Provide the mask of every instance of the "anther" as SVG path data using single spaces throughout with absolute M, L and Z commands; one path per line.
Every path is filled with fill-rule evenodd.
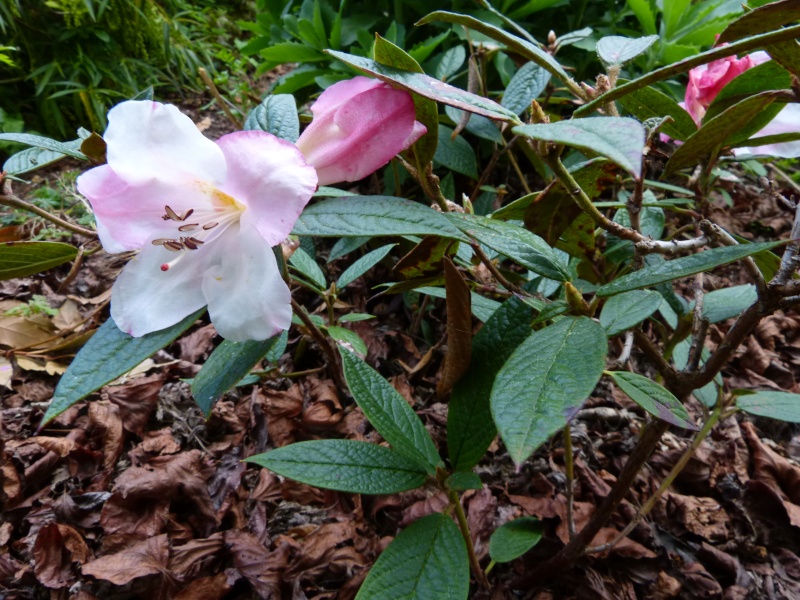
M 158 238 L 160 239 L 156 239 L 152 240 L 152 244 L 155 245 L 159 246 L 159 245 L 163 246 L 166 242 L 172 241 L 171 239 L 165 238 Z
M 165 215 L 161 219 L 168 220 L 179 221 L 183 220 L 172 208 L 167 205 L 165 207 Z
M 203 225 L 203 230 L 208 230 L 212 229 L 217 226 L 218 226 L 219 223 L 217 222 L 212 222 Z
M 197 223 L 189 223 L 191 224 L 186 224 L 178 227 L 178 230 L 182 232 L 191 231 L 198 227 L 200 225 Z
M 163 244 L 166 249 L 177 252 L 185 249 L 182 243 L 174 240 L 170 240 Z
M 180 220 L 183 221 L 184 221 L 190 216 L 194 213 L 194 209 L 189 209 L 189 210 L 184 213 L 184 214 L 180 216 Z

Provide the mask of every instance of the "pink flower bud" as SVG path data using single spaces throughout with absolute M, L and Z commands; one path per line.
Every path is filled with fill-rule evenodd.
M 407 148 L 427 132 L 425 126 L 415 120 L 415 111 L 412 97 L 408 92 L 396 89 L 378 80 L 359 76 L 350 80 L 339 82 L 328 88 L 311 107 L 314 118 L 296 143 L 308 163 L 316 169 L 320 186 L 343 181 L 358 181 L 386 164 L 396 155 Z
M 739 59 L 733 56 L 717 60 L 689 71 L 689 81 L 686 92 L 685 99 L 686 108 L 695 121 L 699 123 L 705 114 L 707 108 L 725 86 L 736 77 L 757 64 L 749 55 Z

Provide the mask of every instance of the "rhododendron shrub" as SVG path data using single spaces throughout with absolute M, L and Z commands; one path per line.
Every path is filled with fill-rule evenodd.
M 125 101 L 110 111 L 104 153 L 96 135 L 71 145 L 29 136 L 0 135 L 35 147 L 10 165 L 27 174 L 32 152 L 45 151 L 100 163 L 77 179 L 95 214 L 97 232 L 48 214 L 83 240 L 98 237 L 107 253 L 134 252 L 112 289 L 111 318 L 86 342 L 61 380 L 45 416 L 46 422 L 175 340 L 199 318 L 203 306 L 223 339 L 191 382 L 192 394 L 207 417 L 222 394 L 266 373 L 278 378 L 311 345 L 319 349 L 293 377 L 324 371 L 358 406 L 384 443 L 324 438 L 276 447 L 246 460 L 308 485 L 360 494 L 391 494 L 425 487 L 424 497 L 446 498 L 447 506 L 398 532 L 367 575 L 357 599 L 416 598 L 465 600 L 476 587 L 527 590 L 589 555 L 604 553 L 623 541 L 651 510 L 717 422 L 739 411 L 800 423 L 800 394 L 738 389 L 721 375 L 737 349 L 766 317 L 800 305 L 800 215 L 793 199 L 774 182 L 750 175 L 757 163 L 738 166 L 732 151 L 763 151 L 763 136 L 776 145 L 796 142 L 793 53 L 785 50 L 800 34 L 789 0 L 778 0 L 743 15 L 720 35 L 721 46 L 636 77 L 637 63 L 656 38 L 603 37 L 595 49 L 605 69 L 591 85 L 573 80 L 552 43 L 546 48 L 467 15 L 437 11 L 421 21 L 474 30 L 525 60 L 504 90 L 477 95 L 475 71 L 494 62 L 474 61 L 462 88 L 446 82 L 457 70 L 427 75 L 410 54 L 377 36 L 374 59 L 331 51 L 336 60 L 364 75 L 332 85 L 306 108 L 314 116 L 301 135 L 298 108 L 290 95 L 269 95 L 247 117 L 244 130 L 210 141 L 177 108 L 151 101 Z M 518 472 L 554 436 L 564 436 L 563 453 L 549 462 L 553 481 L 564 481 L 567 535 L 558 536 L 533 518 L 500 525 L 490 541 L 488 566 L 476 549 L 459 494 L 485 487 L 476 469 L 483 460 L 512 461 Z M 389 281 L 367 279 L 370 294 L 416 293 L 445 299 L 440 322 L 429 318 L 431 304 L 407 297 L 408 328 L 441 334 L 416 340 L 429 348 L 411 372 L 428 371 L 408 388 L 448 413 L 421 415 L 370 363 L 367 344 L 347 323 L 357 320 L 380 336 L 388 325 L 349 287 L 380 264 Z M 585 457 L 610 473 L 611 488 L 577 529 L 573 507 L 571 421 L 592 394 L 606 396 L 611 385 L 638 405 L 628 432 L 635 445 L 626 458 Z M 795 226 L 775 239 L 744 239 L 725 230 L 725 196 L 773 202 Z M 687 450 L 636 514 L 616 512 L 667 429 Z M 6 247 L 5 271 L 22 277 L 47 266 L 73 259 L 79 251 L 68 245 L 44 246 Z M 706 273 L 739 265 L 740 286 L 713 290 Z M 766 56 L 775 76 L 728 92 Z M 545 536 L 551 538 L 540 562 L 505 568 Z M 687 84 L 685 110 L 661 88 L 651 87 L 667 80 Z M 662 132 L 682 142 L 679 147 L 652 146 Z M 351 184 L 391 162 L 393 167 L 359 187 Z M 780 103 L 788 106 L 754 138 L 746 134 L 762 127 Z M 479 473 L 508 473 L 507 467 L 482 466 Z M 721 171 L 733 172 L 742 183 L 718 180 Z M 611 519 L 624 524 L 618 533 L 608 528 Z

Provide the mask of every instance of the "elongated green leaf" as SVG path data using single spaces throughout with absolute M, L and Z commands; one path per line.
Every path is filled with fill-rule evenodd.
M 248 115 L 244 124 L 244 130 L 258 130 L 268 132 L 282 139 L 295 143 L 299 136 L 299 120 L 294 96 L 288 94 L 269 95 L 255 108 Z
M 469 242 L 468 238 L 450 223 L 448 218 L 424 205 L 399 198 L 384 196 L 358 196 L 347 198 L 326 200 L 306 208 L 296 223 L 293 233 L 299 235 L 330 237 L 347 237 L 409 235 L 435 235 Z
M 531 333 L 530 325 L 533 314 L 532 309 L 517 298 L 510 298 L 498 308 L 474 338 L 472 357 L 469 368 L 461 380 L 454 386 L 449 403 L 447 430 L 448 451 L 451 463 L 456 471 L 468 471 L 481 460 L 497 433 L 491 414 L 490 397 L 495 378 L 498 372 L 514 351 Z
M 87 160 L 87 157 L 75 147 L 76 142 L 72 142 L 64 143 L 44 137 L 30 134 L 18 133 L 0 133 L 0 141 L 11 141 L 21 143 L 34 147 L 48 150 L 73 157 L 82 160 Z M 78 146 L 81 141 L 77 141 Z
M 368 349 L 366 344 L 356 332 L 340 326 L 329 325 L 325 327 L 325 329 L 330 337 L 338 342 L 349 344 L 355 352 L 361 355 L 366 356 Z
M 398 535 L 383 552 L 373 566 L 357 595 L 355 600 L 466 600 L 469 592 L 469 564 L 465 543 L 457 527 L 450 516 L 436 513 L 418 520 Z
M 503 139 L 501 132 L 493 121 L 482 116 L 472 114 L 469 119 L 466 126 L 466 130 L 474 135 L 493 142 L 501 143 Z M 450 106 L 445 106 L 445 113 L 455 124 L 460 122 L 465 112 Z
M 601 38 L 597 43 L 596 48 L 598 56 L 603 63 L 608 66 L 613 65 L 622 65 L 626 63 L 647 51 L 659 38 L 657 34 L 638 38 L 630 38 L 619 36 L 609 36 Z
M 473 315 L 481 321 L 486 322 L 491 316 L 501 305 L 499 302 L 485 297 L 471 291 L 471 306 Z M 433 296 L 437 298 L 446 298 L 446 293 L 443 287 L 431 287 L 425 286 L 416 288 L 417 292 Z
M 508 257 L 521 265 L 542 276 L 558 281 L 571 281 L 571 275 L 558 259 L 553 249 L 543 240 L 538 236 L 516 225 L 490 218 L 464 214 L 448 213 L 454 224 L 465 233 L 492 249 Z
M 42 422 L 44 424 L 51 420 L 88 395 L 132 369 L 149 357 L 172 342 L 192 325 L 205 312 L 205 308 L 193 313 L 171 327 L 136 338 L 120 331 L 111 318 L 104 323 L 78 353 L 60 380 Z
M 459 45 L 451 48 L 444 52 L 436 65 L 434 75 L 440 80 L 445 81 L 457 73 L 466 59 L 466 51 L 463 45 Z
M 471 471 L 460 471 L 449 476 L 446 481 L 446 485 L 449 489 L 458 491 L 475 490 L 479 490 L 483 488 L 483 484 L 479 476 L 475 473 Z
M 632 10 L 642 26 L 643 30 L 649 34 L 655 34 L 656 32 L 655 14 L 649 0 L 626 0 L 627 4 Z
M 0 280 L 23 277 L 41 272 L 70 261 L 76 257 L 78 252 L 76 248 L 68 244 L 53 242 L 9 242 L 0 244 Z
M 800 20 L 800 5 L 794 0 L 784 0 L 769 3 L 747 12 L 727 26 L 718 39 L 717 43 L 721 44 L 738 40 L 744 37 L 775 30 L 784 25 Z
M 437 148 L 438 138 L 438 107 L 434 101 L 418 94 L 412 94 L 417 120 L 425 126 L 427 131 L 413 146 L 420 167 L 423 168 L 432 160 Z M 415 59 L 399 47 L 378 35 L 375 40 L 374 57 L 376 62 L 386 66 L 417 73 L 424 73 L 423 69 Z M 450 32 L 445 32 L 445 37 Z
M 692 135 L 697 131 L 697 126 L 689 113 L 670 97 L 652 87 L 646 87 L 618 99 L 619 104 L 629 113 L 642 122 L 652 118 L 669 116 L 673 118 L 673 122 L 665 123 L 661 129 L 664 133 L 674 139 L 683 141 Z
M 406 401 L 381 375 L 352 353 L 340 347 L 345 379 L 355 400 L 369 421 L 387 442 L 399 453 L 411 460 L 415 461 L 432 474 L 441 462 L 438 452 L 423 423 Z
M 761 113 L 774 102 L 775 98 L 770 91 L 747 98 L 724 111 L 720 114 L 704 123 L 700 129 L 686 140 L 684 144 L 678 147 L 666 165 L 664 176 L 668 176 L 681 168 L 693 166 L 699 161 L 718 151 L 730 140 L 736 140 L 736 136 L 747 127 L 751 120 Z
M 382 261 L 397 244 L 388 244 L 366 254 L 357 260 L 340 275 L 336 283 L 337 289 L 342 289 L 360 277 L 375 265 Z
M 684 428 L 694 430 L 699 429 L 690 420 L 689 414 L 679 400 L 670 392 L 662 386 L 646 377 L 635 373 L 623 371 L 618 371 L 609 373 L 619 388 L 635 402 L 650 414 L 673 425 Z
M 427 479 L 426 470 L 416 462 L 391 449 L 369 443 L 349 440 L 317 440 L 293 444 L 245 459 L 278 474 L 317 487 L 360 494 L 390 494 L 408 490 L 421 486 Z
M 591 117 L 544 124 L 525 125 L 514 127 L 514 133 L 533 139 L 559 143 L 604 156 L 634 175 L 637 179 L 641 177 L 641 165 L 645 139 L 645 130 L 641 123 L 631 118 L 619 117 Z
M 565 82 L 571 80 L 556 59 L 538 46 L 512 34 L 506 32 L 491 24 L 466 15 L 442 11 L 436 11 L 426 16 L 416 24 L 420 25 L 435 22 L 444 22 L 455 23 L 479 32 L 505 45 L 511 50 L 517 53 L 540 66 L 556 77 Z
M 473 146 L 461 136 L 452 139 L 453 129 L 443 125 L 439 125 L 439 137 L 438 144 L 434 158 L 436 162 L 449 169 L 467 176 L 473 179 L 478 179 L 477 160 Z
M 493 119 L 515 123 L 519 122 L 517 115 L 491 100 L 454 87 L 439 80 L 421 73 L 415 73 L 386 66 L 366 58 L 327 49 L 328 54 L 356 69 L 369 74 L 383 81 L 432 100 Z
M 489 543 L 489 552 L 493 561 L 500 563 L 509 562 L 523 555 L 537 544 L 542 538 L 544 531 L 543 524 L 539 520 L 532 517 L 522 517 L 505 523 L 492 533 Z
M 266 48 L 261 50 L 260 54 L 263 59 L 270 62 L 283 63 L 319 62 L 325 60 L 325 55 L 319 51 L 305 44 L 292 42 L 281 42 L 283 43 L 273 44 Z
M 551 325 L 533 333 L 518 347 L 498 373 L 491 394 L 491 410 L 496 425 L 513 461 L 519 465 L 555 432 L 563 428 L 587 398 L 599 380 L 603 370 L 607 347 L 605 332 L 599 324 L 586 317 L 564 317 Z
M 26 173 L 55 162 L 67 156 L 62 153 L 36 147 L 32 147 L 16 153 L 7 159 L 2 168 L 5 171 L 10 175 L 20 175 Z
M 191 388 L 194 399 L 205 415 L 209 416 L 214 403 L 226 392 L 233 388 L 276 344 L 281 337 L 277 335 L 264 341 L 232 342 L 226 339 L 213 351 L 193 381 Z
M 600 323 L 606 330 L 608 336 L 614 336 L 636 325 L 654 313 L 662 303 L 662 295 L 655 291 L 643 290 L 635 290 L 614 296 L 607 300 L 600 314 Z
M 289 260 L 290 265 L 296 269 L 320 290 L 325 290 L 327 286 L 325 275 L 314 259 L 305 251 L 301 248 L 297 248 Z
M 754 254 L 777 247 L 785 242 L 777 241 L 746 244 L 711 249 L 692 255 L 661 262 L 621 277 L 599 288 L 596 293 L 601 297 L 610 296 L 631 290 L 643 288 L 670 281 L 712 269 L 735 261 Z
M 530 106 L 532 101 L 538 98 L 546 88 L 551 76 L 549 72 L 533 62 L 528 62 L 519 69 L 509 83 L 503 95 L 501 104 L 517 114 L 521 114 Z
M 800 423 L 800 394 L 772 391 L 758 391 L 752 394 L 742 395 L 737 398 L 736 406 L 747 413 L 793 423 Z
M 703 308 L 703 315 L 712 324 L 737 316 L 757 301 L 758 295 L 754 285 L 746 284 L 707 292 L 704 297 Z

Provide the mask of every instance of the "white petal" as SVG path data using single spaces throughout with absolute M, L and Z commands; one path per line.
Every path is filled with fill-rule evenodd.
M 146 247 L 126 265 L 113 287 L 111 303 L 111 315 L 118 327 L 123 331 L 137 337 L 169 327 L 206 304 L 201 288 L 203 276 L 209 256 L 204 256 L 205 247 L 195 251 L 190 251 L 166 271 L 161 271 L 161 265 L 177 258 L 182 254 L 169 251 L 159 246 Z
M 254 227 L 243 224 L 231 226 L 214 244 L 221 256 L 221 263 L 207 270 L 202 286 L 211 319 L 219 334 L 230 341 L 265 340 L 290 327 L 292 313 L 290 303 L 291 297 L 288 287 L 281 277 L 273 251 Z
M 793 103 L 788 103 L 782 111 L 765 127 L 751 137 L 762 137 L 766 136 L 800 132 L 800 105 Z M 800 141 L 794 141 L 751 147 L 745 147 L 734 149 L 734 154 L 738 156 L 750 154 L 787 158 L 800 158 Z
M 277 245 L 287 237 L 305 206 L 317 188 L 317 175 L 315 169 L 307 164 L 302 154 L 295 145 L 262 131 L 242 131 L 223 136 L 217 142 L 224 153 L 228 169 L 228 180 L 219 188 L 247 206 L 241 222 L 253 225 L 270 245 Z
M 126 101 L 112 108 L 108 115 L 109 125 L 104 135 L 107 146 L 107 161 L 116 174 L 130 184 L 142 183 L 152 179 L 180 182 L 191 180 L 198 180 L 213 183 L 224 181 L 226 172 L 224 156 L 218 146 L 199 131 L 189 117 L 181 113 L 175 106 L 146 101 Z

